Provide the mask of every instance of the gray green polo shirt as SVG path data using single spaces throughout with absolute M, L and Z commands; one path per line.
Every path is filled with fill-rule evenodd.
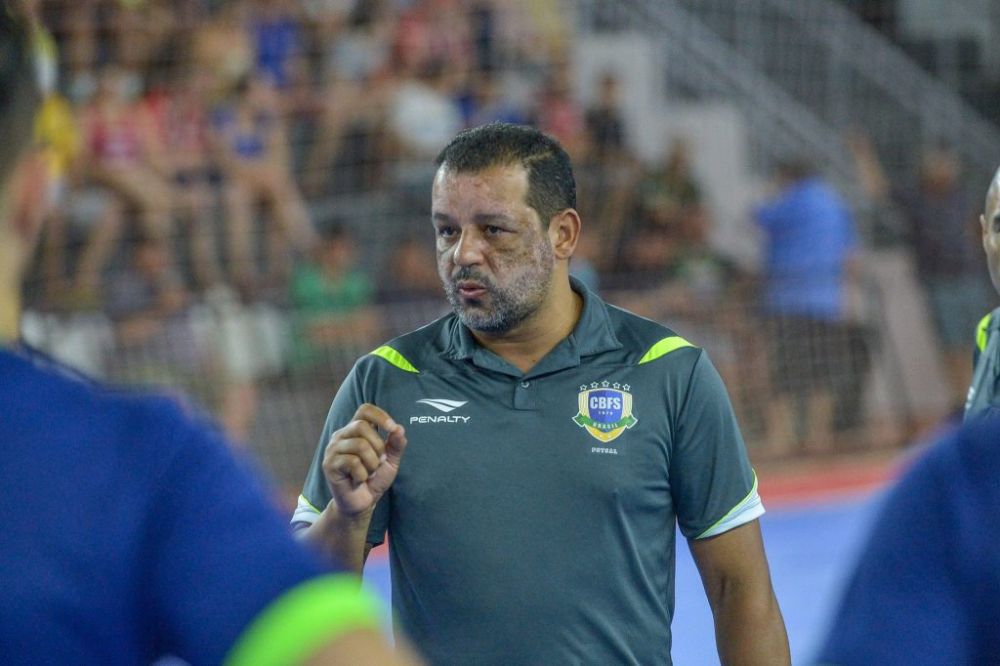
M 583 313 L 573 332 L 526 374 L 479 345 L 453 314 L 394 340 L 358 361 L 335 397 L 292 523 L 311 523 L 332 498 L 320 468 L 324 448 L 332 432 L 350 420 L 360 403 L 375 403 L 406 427 L 408 445 L 395 483 L 376 508 L 367 540 L 377 545 L 389 533 L 392 598 L 396 625 L 433 664 L 670 664 L 670 626 L 674 605 L 675 523 L 688 539 L 707 538 L 751 521 L 763 513 L 752 469 L 722 381 L 705 353 L 661 325 L 609 305 L 574 281 L 573 288 L 584 296 Z
M 1000 414 L 1000 307 L 982 318 L 977 328 L 974 355 L 974 373 L 965 404 L 965 422 L 987 416 L 995 416 Z

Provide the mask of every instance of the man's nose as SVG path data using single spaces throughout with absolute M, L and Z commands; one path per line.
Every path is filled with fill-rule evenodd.
M 453 250 L 454 254 L 454 264 L 461 266 L 474 265 L 481 262 L 483 258 L 483 240 L 480 235 L 473 229 L 466 228 L 462 230 L 459 240 L 457 241 Z

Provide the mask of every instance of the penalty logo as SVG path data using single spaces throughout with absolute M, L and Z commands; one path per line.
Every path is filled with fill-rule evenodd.
M 638 421 L 632 414 L 633 402 L 630 386 L 605 381 L 599 384 L 595 382 L 588 386 L 581 386 L 578 396 L 579 412 L 571 419 L 596 439 L 602 442 L 609 442 L 620 436 L 625 430 L 634 426 Z

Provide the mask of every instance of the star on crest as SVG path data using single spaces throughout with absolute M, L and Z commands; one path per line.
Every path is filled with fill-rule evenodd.
M 616 382 L 612 384 L 612 387 L 615 389 L 619 389 L 621 386 L 621 384 L 617 382 Z
M 592 389 L 596 389 L 598 387 L 598 383 L 596 382 L 592 382 L 590 386 L 591 386 Z
M 607 388 L 610 384 L 609 382 L 605 380 L 601 384 L 603 388 Z
M 628 384 L 624 384 L 622 388 L 626 392 L 630 390 L 630 386 Z
M 581 385 L 580 387 L 580 391 L 585 391 L 587 388 L 587 386 L 585 385 Z

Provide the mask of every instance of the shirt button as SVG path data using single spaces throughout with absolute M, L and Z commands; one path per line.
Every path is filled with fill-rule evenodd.
M 530 384 L 530 382 L 528 381 L 522 381 L 520 385 L 521 387 L 526 389 L 529 388 Z

